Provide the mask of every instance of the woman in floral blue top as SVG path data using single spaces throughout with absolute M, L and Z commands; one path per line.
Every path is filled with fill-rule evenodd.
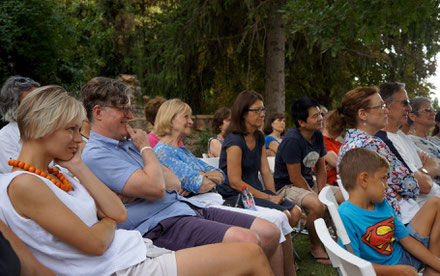
M 339 165 L 340 161 L 346 152 L 355 148 L 367 148 L 375 151 L 387 158 L 390 165 L 387 182 L 389 187 L 386 192 L 386 198 L 401 219 L 401 206 L 414 206 L 416 212 L 419 209 L 415 200 L 419 194 L 419 185 L 413 175 L 396 157 L 382 140 L 374 136 L 379 130 L 385 127 L 388 121 L 387 115 L 388 111 L 385 104 L 380 96 L 376 87 L 361 87 L 350 91 L 345 95 L 342 101 L 342 107 L 338 109 L 340 116 L 339 121 L 348 128 L 346 133 L 344 142 L 339 151 L 337 164 Z M 402 198 L 405 202 L 400 201 Z

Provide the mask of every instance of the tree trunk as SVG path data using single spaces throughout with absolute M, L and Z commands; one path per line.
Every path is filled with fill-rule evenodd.
M 279 11 L 282 1 L 275 1 L 277 5 L 274 4 L 270 12 L 266 40 L 265 67 L 265 105 L 267 109 L 267 115 L 274 113 L 285 113 L 285 46 L 284 25 L 282 15 Z

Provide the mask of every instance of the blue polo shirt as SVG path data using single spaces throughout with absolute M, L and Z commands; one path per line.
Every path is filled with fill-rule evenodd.
M 119 141 L 91 132 L 89 141 L 86 145 L 82 154 L 82 158 L 85 163 L 96 176 L 113 191 L 120 193 L 130 176 L 138 169 L 143 169 L 143 160 L 141 154 L 132 141 L 127 139 Z M 204 205 L 180 196 L 175 192 L 166 192 L 164 197 L 156 200 L 151 200 L 139 198 L 132 202 L 125 205 L 128 215 L 127 220 L 118 225 L 118 228 L 133 230 L 137 230 L 143 235 L 156 226 L 161 221 L 170 217 L 183 216 L 195 216 L 195 212 L 191 208 L 188 203 L 203 209 Z

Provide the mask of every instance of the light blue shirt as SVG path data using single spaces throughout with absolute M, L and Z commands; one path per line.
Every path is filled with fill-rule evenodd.
M 198 171 L 212 171 L 216 170 L 220 171 L 225 178 L 224 172 L 219 169 L 209 165 L 193 155 L 189 150 L 184 147 L 177 148 L 160 142 L 154 148 L 158 159 L 161 163 L 163 165 L 175 173 L 181 182 L 182 188 L 193 193 L 197 194 L 203 182 L 203 176 Z
M 131 140 L 124 139 L 120 141 L 105 137 L 94 132 L 91 132 L 89 141 L 86 145 L 82 154 L 82 158 L 85 163 L 96 176 L 113 191 L 120 193 L 130 176 L 138 169 L 143 169 L 143 160 L 141 154 L 134 144 Z M 203 209 L 204 205 L 180 196 L 175 192 L 166 192 L 163 198 L 155 200 L 151 200 L 139 198 L 132 202 L 125 205 L 128 215 L 127 220 L 118 225 L 118 228 L 133 230 L 137 230 L 143 235 L 156 226 L 161 221 L 170 217 L 183 216 L 195 216 L 195 212 L 191 208 L 186 202 Z
M 409 232 L 399 219 L 394 211 L 385 199 L 380 203 L 375 203 L 375 210 L 369 210 L 363 209 L 355 205 L 348 201 L 343 202 L 338 209 L 341 218 L 350 239 L 351 245 L 354 251 L 355 255 L 373 263 L 385 265 L 394 265 L 398 263 L 402 256 L 403 249 L 398 241 L 403 238 L 409 235 Z M 337 242 L 342 246 L 341 240 Z

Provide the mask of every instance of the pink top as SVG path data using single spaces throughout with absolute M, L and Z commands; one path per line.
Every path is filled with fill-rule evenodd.
M 159 137 L 158 137 L 154 134 L 150 132 L 149 134 L 148 132 L 148 136 L 149 142 L 151 147 L 154 148 L 159 141 L 160 140 Z M 182 141 L 180 141 L 179 144 L 180 147 L 183 147 L 184 145 Z

